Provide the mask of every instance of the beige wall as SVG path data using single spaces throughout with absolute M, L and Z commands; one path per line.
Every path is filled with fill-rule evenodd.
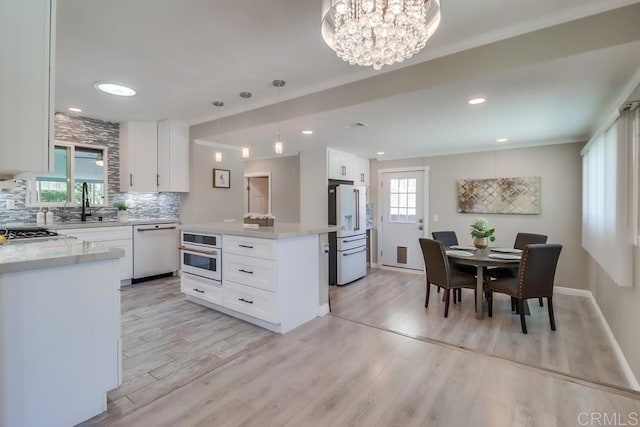
M 616 285 L 608 275 L 591 256 L 587 255 L 588 263 L 588 285 L 609 325 L 629 364 L 636 378 L 640 378 L 640 340 L 638 340 L 638 326 L 640 322 L 640 272 L 638 268 L 634 268 L 634 280 L 633 287 L 621 287 Z M 640 265 L 640 249 L 634 247 L 634 266 Z
M 280 157 L 261 160 L 249 160 L 244 163 L 244 173 L 252 173 L 271 172 L 272 212 L 278 222 L 300 222 L 300 166 L 299 155 L 294 156 Z
M 374 218 L 378 218 L 377 170 L 382 169 L 415 166 L 426 166 L 430 167 L 429 212 L 428 231 L 455 230 L 461 244 L 470 244 L 469 225 L 478 216 L 485 216 L 496 229 L 496 246 L 512 247 L 517 232 L 531 232 L 549 235 L 549 242 L 561 243 L 563 247 L 556 276 L 556 285 L 583 289 L 587 289 L 586 270 L 586 253 L 581 246 L 581 158 L 579 152 L 583 144 L 577 143 L 518 149 L 379 162 L 371 161 L 371 182 L 376 184 L 371 186 L 370 190 L 375 212 Z M 540 176 L 542 187 L 541 215 L 457 214 L 457 195 L 456 182 L 460 179 L 509 177 L 521 177 Z M 373 262 L 377 262 L 377 251 L 374 247 Z M 433 215 L 438 215 L 439 221 L 433 223 Z
M 243 210 L 243 190 L 244 180 L 243 175 L 244 167 L 240 151 L 218 149 L 191 143 L 191 150 L 190 193 L 181 193 L 180 221 L 184 224 L 190 224 L 208 222 L 221 222 L 228 219 L 242 220 Z M 213 168 L 230 170 L 230 189 L 213 188 L 213 177 L 212 172 Z M 221 151 L 223 155 L 223 162 L 215 162 L 215 151 Z

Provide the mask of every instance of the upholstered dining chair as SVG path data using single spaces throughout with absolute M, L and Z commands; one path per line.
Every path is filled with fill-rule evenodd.
M 524 247 L 519 268 L 516 277 L 506 277 L 490 281 L 485 285 L 489 293 L 489 301 L 488 306 L 489 318 L 493 313 L 493 292 L 501 292 L 515 298 L 521 322 L 522 332 L 527 335 L 524 302 L 530 298 L 547 298 L 547 302 L 551 331 L 556 330 L 552 299 L 555 273 L 559 256 L 562 248 L 561 244 L 531 244 Z
M 526 245 L 533 244 L 542 244 L 547 242 L 548 236 L 539 234 L 529 233 L 517 233 L 513 247 L 515 249 L 523 250 Z M 516 277 L 519 268 L 513 267 L 515 268 L 495 268 L 489 269 L 487 273 L 489 277 L 497 278 L 512 277 Z M 539 297 L 539 303 L 540 307 L 543 307 L 543 299 Z
M 459 244 L 455 231 L 433 231 L 432 234 L 433 239 L 442 242 L 445 247 L 455 246 Z M 454 264 L 453 268 L 459 271 L 469 274 L 475 275 L 477 271 L 476 267 L 468 265 Z M 461 293 L 459 290 L 458 297 L 458 301 L 461 301 Z M 440 288 L 437 288 L 438 292 L 440 291 Z M 454 303 L 455 301 L 455 292 L 454 294 Z
M 455 291 L 464 288 L 476 288 L 476 279 L 474 275 L 464 273 L 450 268 L 449 262 L 445 250 L 443 243 L 441 241 L 423 238 L 419 240 L 423 255 L 426 273 L 426 289 L 425 308 L 428 307 L 431 284 L 445 289 L 444 299 L 445 303 L 444 318 L 448 317 L 449 306 L 451 289 L 454 289 L 454 303 L 455 301 Z

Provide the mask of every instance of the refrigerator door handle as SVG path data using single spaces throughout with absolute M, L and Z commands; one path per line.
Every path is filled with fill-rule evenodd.
M 354 229 L 354 230 L 359 231 L 360 229 L 360 192 L 358 189 L 354 189 L 355 203 L 355 208 L 356 212 L 355 213 L 356 219 L 356 223 Z

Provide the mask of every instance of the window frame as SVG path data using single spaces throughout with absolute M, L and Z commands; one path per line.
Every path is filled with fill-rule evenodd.
M 27 181 L 26 196 L 25 203 L 26 207 L 40 208 L 71 207 L 78 207 L 82 204 L 75 202 L 75 187 L 76 183 L 75 164 L 76 147 L 80 148 L 96 150 L 101 150 L 103 154 L 103 168 L 104 198 L 102 204 L 91 204 L 92 207 L 107 207 L 109 202 L 108 161 L 108 147 L 98 145 L 63 142 L 55 142 L 53 148 L 54 152 L 56 147 L 64 147 L 69 150 L 68 179 L 69 189 L 68 200 L 65 202 L 43 202 L 39 200 L 39 194 L 36 189 L 37 187 L 37 177 L 43 174 L 32 174 Z
M 401 195 L 403 195 L 407 198 L 405 206 L 400 206 L 399 202 L 397 206 L 393 206 L 391 200 L 389 200 L 389 211 L 387 212 L 388 218 L 388 222 L 396 224 L 418 224 L 417 211 L 417 186 L 415 182 L 413 186 L 416 186 L 416 192 L 409 192 L 409 180 L 417 181 L 413 178 L 393 178 L 398 180 L 398 191 L 394 193 L 390 187 L 389 192 L 389 196 L 392 200 L 393 195 L 397 195 L 399 200 Z M 398 217 L 403 216 L 406 220 L 394 220 L 393 215 L 391 211 L 393 209 L 405 209 L 406 211 L 405 215 L 400 214 L 396 214 Z M 400 181 L 406 180 L 406 186 L 407 190 L 403 192 L 400 192 Z M 416 204 L 412 207 L 409 207 L 409 195 L 414 195 Z M 411 209 L 415 210 L 414 214 L 415 220 L 411 222 L 408 218 L 411 216 L 408 213 L 410 208 Z

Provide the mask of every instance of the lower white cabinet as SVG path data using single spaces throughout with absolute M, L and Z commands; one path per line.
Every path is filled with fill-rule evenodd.
M 319 260 L 320 256 L 319 239 L 317 234 L 271 239 L 222 234 L 222 283 L 202 278 L 183 272 L 181 276 L 181 290 L 190 300 L 276 332 L 284 333 L 316 317 L 319 312 Z M 211 229 L 211 233 L 221 233 L 223 230 Z M 184 227 L 183 232 L 189 232 L 188 227 Z
M 119 260 L 120 281 L 129 280 L 133 277 L 133 251 L 132 226 L 105 226 L 103 227 L 98 227 L 71 229 L 63 229 L 55 230 L 60 234 L 76 238 L 85 241 L 102 243 L 110 247 L 120 248 L 124 250 L 125 256 Z

